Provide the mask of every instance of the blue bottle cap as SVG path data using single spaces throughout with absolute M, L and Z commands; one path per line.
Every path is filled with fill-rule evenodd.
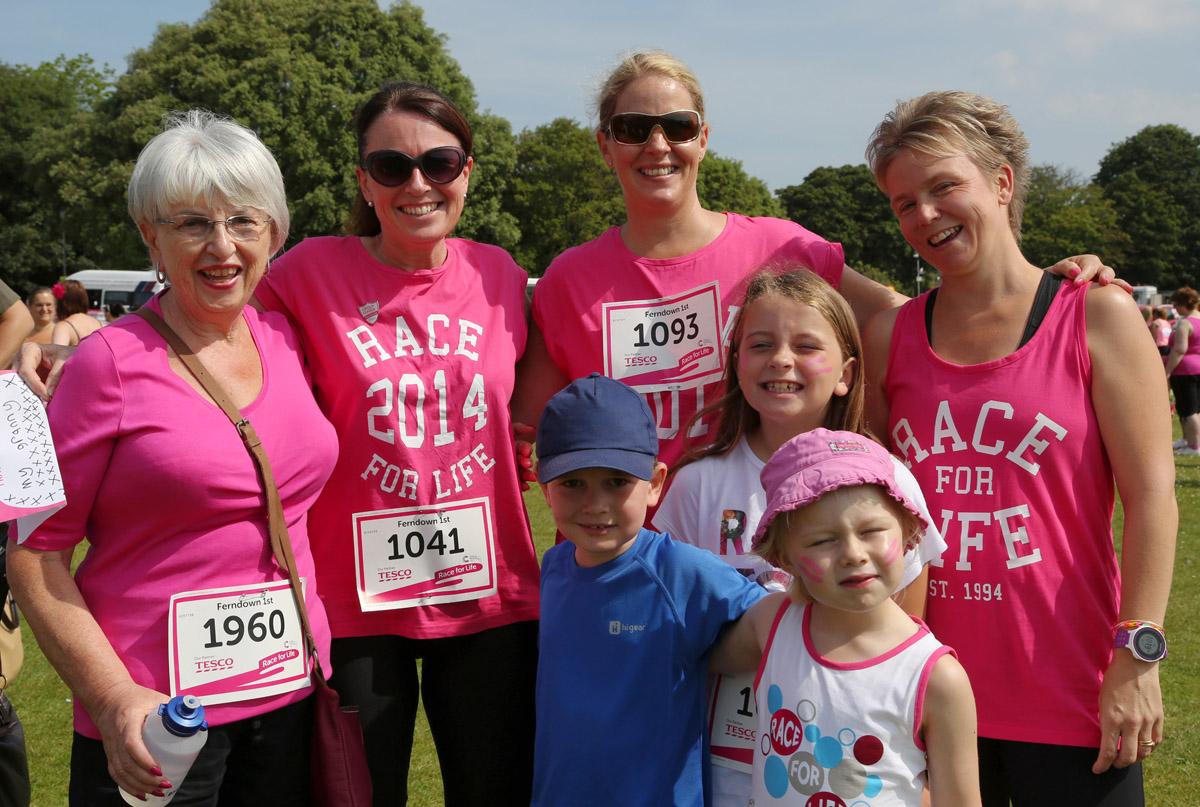
M 158 713 L 162 718 L 164 727 L 172 734 L 182 737 L 189 737 L 202 730 L 207 731 L 208 725 L 205 719 L 204 707 L 196 696 L 192 695 L 175 696 L 168 703 L 159 705 Z

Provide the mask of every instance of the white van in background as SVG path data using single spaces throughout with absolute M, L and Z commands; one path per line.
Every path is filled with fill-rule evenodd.
M 135 270 L 98 270 L 82 270 L 67 276 L 67 279 L 79 281 L 87 289 L 89 297 L 89 313 L 103 323 L 107 322 L 106 313 L 110 304 L 123 305 L 126 311 L 136 310 L 165 286 L 157 280 L 155 269 Z

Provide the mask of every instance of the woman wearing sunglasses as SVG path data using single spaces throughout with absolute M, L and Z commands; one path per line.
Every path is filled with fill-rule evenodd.
M 520 493 L 509 414 L 516 365 L 526 342 L 525 274 L 501 248 L 449 237 L 462 213 L 472 166 L 472 133 L 466 120 L 447 98 L 420 84 L 387 84 L 364 104 L 355 120 L 359 151 L 358 190 L 345 237 L 308 238 L 277 260 L 256 293 L 261 306 L 284 312 L 297 324 L 319 405 L 338 430 L 341 450 L 333 474 L 309 516 L 321 592 L 333 633 L 333 683 L 345 703 L 360 707 L 376 804 L 404 804 L 417 703 L 422 698 L 439 754 L 447 804 L 528 804 L 532 771 L 533 689 L 537 658 L 538 566 Z

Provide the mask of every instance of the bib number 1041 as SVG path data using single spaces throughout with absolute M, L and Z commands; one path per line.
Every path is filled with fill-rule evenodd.
M 460 546 L 458 528 L 451 528 L 448 532 L 438 529 L 427 539 L 421 531 L 415 530 L 408 532 L 403 539 L 403 552 L 401 545 L 401 538 L 399 533 L 392 533 L 387 540 L 392 550 L 387 560 L 399 560 L 406 557 L 415 558 L 420 557 L 427 551 L 435 551 L 440 555 L 465 553 L 464 549 Z M 449 548 L 446 541 L 447 537 L 450 541 Z

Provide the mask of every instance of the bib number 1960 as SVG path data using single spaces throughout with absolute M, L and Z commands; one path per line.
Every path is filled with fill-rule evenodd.
M 185 592 L 171 596 L 169 620 L 169 662 L 171 678 L 171 694 L 193 694 L 201 697 L 206 704 L 226 703 L 288 692 L 309 685 L 310 661 L 304 649 L 301 626 L 289 582 L 285 581 Z

